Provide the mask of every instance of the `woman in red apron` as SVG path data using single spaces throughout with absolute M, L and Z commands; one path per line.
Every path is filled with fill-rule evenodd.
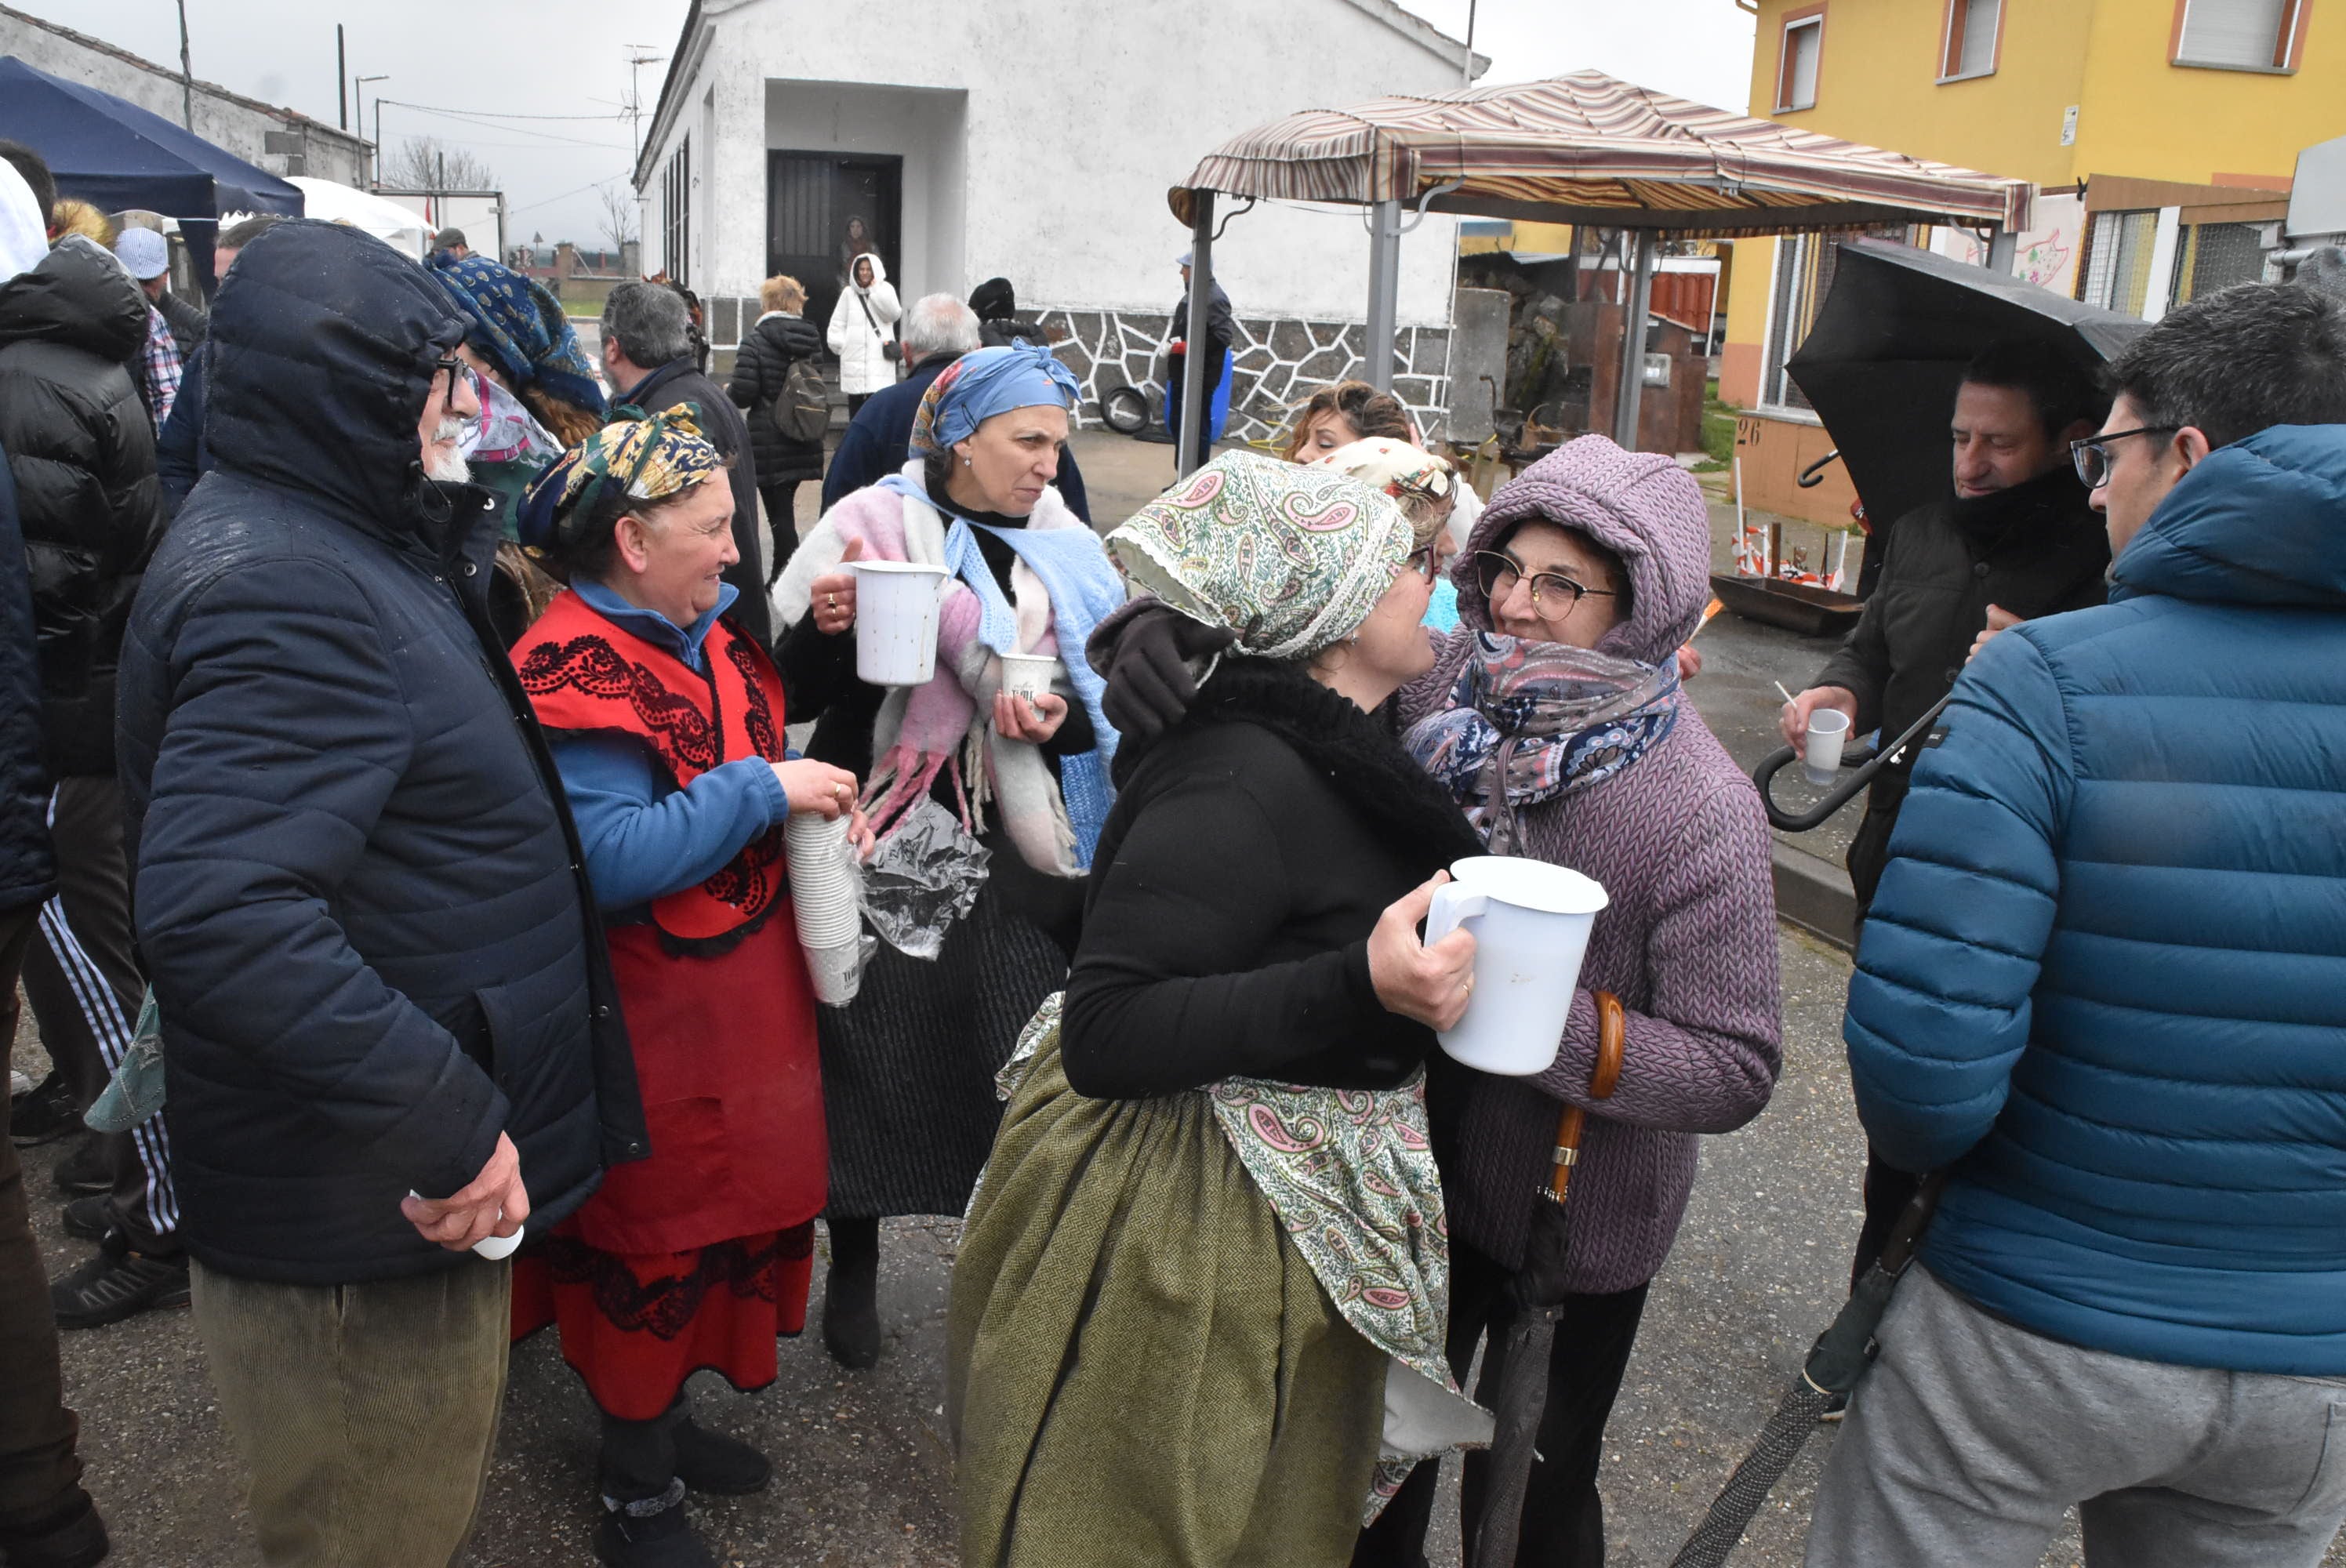
M 852 814 L 857 782 L 846 770 L 786 754 L 782 685 L 767 652 L 724 616 L 736 592 L 720 576 L 735 561 L 731 492 L 719 457 L 683 412 L 616 422 L 568 453 L 532 487 L 522 535 L 569 585 L 511 653 L 553 747 L 601 906 L 645 1104 L 651 1156 L 610 1169 L 598 1193 L 516 1268 L 515 1333 L 557 1322 L 565 1358 L 582 1376 L 603 1415 L 596 1557 L 608 1564 L 688 1568 L 714 1562 L 691 1533 L 681 1504 L 686 1490 L 740 1494 L 766 1485 L 771 1465 L 750 1445 L 695 1425 L 682 1389 L 694 1370 L 712 1368 L 746 1390 L 776 1377 L 778 1337 L 803 1327 L 814 1217 L 825 1203 L 827 1155 L 811 983 L 790 906 L 781 826 L 790 813 Z

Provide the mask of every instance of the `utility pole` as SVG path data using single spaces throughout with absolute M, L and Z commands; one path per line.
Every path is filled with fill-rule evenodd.
M 349 107 L 348 102 L 349 82 L 345 48 L 344 27 L 339 22 L 336 25 L 337 49 L 338 111 L 340 128 L 347 131 L 349 127 Z
M 1474 42 L 1476 16 L 1476 0 L 1469 0 L 1469 10 L 1465 36 L 1465 61 L 1462 69 L 1462 87 L 1471 87 L 1473 81 Z
M 192 80 L 189 31 L 185 0 L 178 0 L 178 13 L 179 26 L 183 84 L 183 121 L 187 129 L 192 133 Z
M 382 184 L 382 154 L 380 112 L 382 100 L 378 92 L 374 101 L 374 186 L 379 189 Z M 354 83 L 354 93 L 362 96 L 364 84 L 390 79 L 388 74 L 357 76 Z M 363 120 L 363 107 L 362 104 L 362 116 Z

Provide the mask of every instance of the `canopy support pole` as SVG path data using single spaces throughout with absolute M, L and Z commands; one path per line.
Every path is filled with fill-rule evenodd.
M 1204 463 L 1209 447 L 1208 374 L 1211 299 L 1213 285 L 1212 256 L 1215 192 L 1198 188 L 1192 193 L 1192 242 L 1184 372 L 1181 387 L 1168 393 L 1179 398 L 1180 417 L 1177 464 L 1178 476 L 1186 477 Z
M 1363 336 L 1364 379 L 1379 392 L 1391 392 L 1393 377 L 1394 340 L 1396 335 L 1400 223 L 1400 203 L 1388 199 L 1375 202 L 1371 209 L 1372 251 L 1370 260 L 1369 300 Z
M 1615 418 L 1614 439 L 1623 450 L 1637 451 L 1646 340 L 1646 326 L 1650 309 L 1652 281 L 1659 243 L 1655 230 L 1638 229 L 1633 253 L 1625 246 L 1625 267 L 1634 253 L 1634 267 L 1624 280 L 1624 333 Z
M 2009 276 L 2014 272 L 2017 236 L 2012 231 L 1999 228 L 1991 234 L 1986 264 L 1991 272 Z

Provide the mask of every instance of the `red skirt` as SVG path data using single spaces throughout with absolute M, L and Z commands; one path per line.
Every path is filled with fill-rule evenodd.
M 763 1388 L 777 1377 L 779 1336 L 797 1336 L 804 1327 L 811 1267 L 813 1222 L 675 1253 L 620 1254 L 597 1249 L 560 1230 L 514 1265 L 513 1336 L 515 1339 L 558 1322 L 562 1352 L 604 1413 L 622 1420 L 649 1420 L 666 1412 L 692 1372 L 714 1369 L 743 1392 Z

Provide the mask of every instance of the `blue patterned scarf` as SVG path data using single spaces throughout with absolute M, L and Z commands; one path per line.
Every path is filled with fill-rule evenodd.
M 1674 657 L 1658 667 L 1563 645 L 1480 632 L 1449 697 L 1451 707 L 1413 725 L 1403 738 L 1405 748 L 1456 799 L 1494 853 L 1523 853 L 1516 815 L 1522 808 L 1615 777 L 1668 736 L 1677 721 L 1680 691 Z

